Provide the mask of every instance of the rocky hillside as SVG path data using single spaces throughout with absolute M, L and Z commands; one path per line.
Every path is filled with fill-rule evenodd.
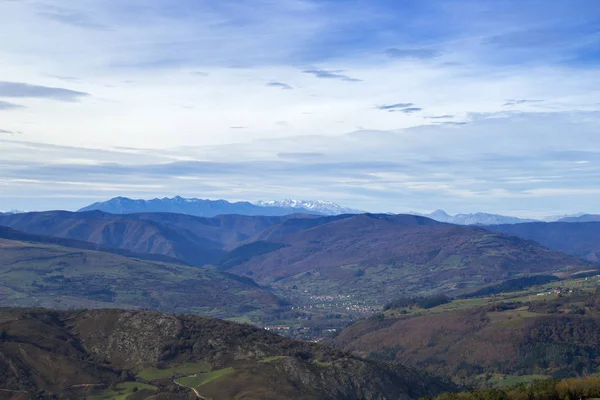
M 5 398 L 49 398 L 54 394 L 66 399 L 94 398 L 99 399 L 119 398 L 128 399 L 185 399 L 197 397 L 207 399 L 374 399 L 406 399 L 435 394 L 453 387 L 399 365 L 388 365 L 364 360 L 316 344 L 292 341 L 254 327 L 201 317 L 179 316 L 142 311 L 138 312 L 107 310 L 62 312 L 39 310 L 17 310 L 1 309 L 0 314 L 0 397 Z

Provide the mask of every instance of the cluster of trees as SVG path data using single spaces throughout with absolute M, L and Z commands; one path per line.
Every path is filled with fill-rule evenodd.
M 456 393 L 444 393 L 432 399 L 426 400 L 580 400 L 591 399 L 600 397 L 600 377 L 590 377 L 586 378 L 578 378 L 558 380 L 542 380 L 536 381 L 530 384 L 522 384 L 518 386 L 506 389 L 491 389 L 479 391 L 472 391 Z
M 444 304 L 448 303 L 452 300 L 449 297 L 443 294 L 436 295 L 430 296 L 406 297 L 402 297 L 394 300 L 384 306 L 384 310 L 388 310 L 392 309 L 401 308 L 412 307 L 416 306 L 421 308 L 426 309 L 432 308 Z

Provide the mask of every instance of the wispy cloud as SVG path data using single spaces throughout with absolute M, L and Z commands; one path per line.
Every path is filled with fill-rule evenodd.
M 228 128 L 233 129 L 246 129 L 249 127 L 245 126 L 231 126 Z
M 399 59 L 413 58 L 414 59 L 430 59 L 435 58 L 440 56 L 441 54 L 438 50 L 426 48 L 404 49 L 394 48 L 390 48 L 383 51 L 386 55 L 392 58 Z
M 376 109 L 385 111 L 389 110 L 400 109 L 404 109 L 410 107 L 414 105 L 414 103 L 398 103 L 394 104 L 384 105 L 379 105 L 375 107 Z
M 44 17 L 57 22 L 82 28 L 97 30 L 108 30 L 107 26 L 98 22 L 93 20 L 88 14 L 78 11 L 53 5 L 45 4 L 40 7 L 39 14 Z
M 283 159 L 304 160 L 308 160 L 321 158 L 325 157 L 325 153 L 309 152 L 301 152 L 297 153 L 291 152 L 283 152 L 281 153 L 277 153 L 277 157 Z
M 456 117 L 453 115 L 446 114 L 446 115 L 428 116 L 427 116 L 424 118 L 431 119 L 448 119 Z
M 21 108 L 25 108 L 23 105 L 15 104 L 7 102 L 1 101 L 0 102 L 0 111 L 5 110 L 17 109 Z
M 344 70 L 334 70 L 312 69 L 308 69 L 301 72 L 313 75 L 318 78 L 327 79 L 336 79 L 349 82 L 361 82 L 361 79 L 351 77 L 342 73 Z
M 281 88 L 282 89 L 289 90 L 293 89 L 292 86 L 289 85 L 281 82 L 270 82 L 266 84 L 266 86 L 271 87 Z
M 416 107 L 408 107 L 406 108 L 395 108 L 388 111 L 393 112 L 400 112 L 404 113 L 409 114 L 422 111 L 423 109 L 424 108 Z
M 522 99 L 509 99 L 511 100 L 506 100 L 506 102 L 502 105 L 505 106 L 513 106 L 522 104 L 535 103 L 541 103 L 544 101 L 542 100 Z
M 0 97 L 17 98 L 44 98 L 61 101 L 71 102 L 77 101 L 84 97 L 89 96 L 89 94 L 82 92 L 61 88 L 33 85 L 25 83 L 17 82 L 0 81 Z

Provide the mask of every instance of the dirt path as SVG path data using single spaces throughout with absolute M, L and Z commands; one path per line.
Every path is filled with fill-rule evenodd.
M 191 389 L 199 399 L 204 400 L 209 400 L 204 397 L 200 395 L 197 389 L 188 387 L 181 384 L 180 384 L 174 380 L 173 379 L 173 383 L 174 383 L 179 386 L 187 389 Z

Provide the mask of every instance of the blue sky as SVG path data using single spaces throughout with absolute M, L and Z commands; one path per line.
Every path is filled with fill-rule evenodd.
M 74 209 L 97 200 L 123 195 L 139 198 L 174 196 L 252 200 L 293 197 L 337 201 L 347 206 L 374 211 L 425 211 L 442 208 L 452 212 L 485 211 L 531 216 L 600 210 L 597 200 L 600 189 L 600 2 L 592 0 L 413 0 L 239 0 L 235 1 L 163 0 L 0 0 L 0 209 Z

